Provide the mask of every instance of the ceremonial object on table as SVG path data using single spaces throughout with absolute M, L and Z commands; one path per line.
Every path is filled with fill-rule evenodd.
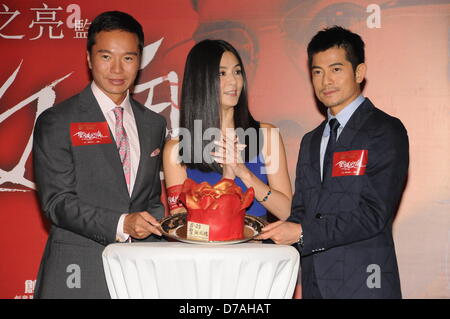
M 245 192 L 230 179 L 223 179 L 212 186 L 207 182 L 197 183 L 191 179 L 187 179 L 184 183 L 180 198 L 187 210 L 187 238 L 191 239 L 209 241 L 220 241 L 240 239 L 244 237 L 244 227 L 245 209 L 252 204 L 254 197 L 254 189 L 251 187 Z

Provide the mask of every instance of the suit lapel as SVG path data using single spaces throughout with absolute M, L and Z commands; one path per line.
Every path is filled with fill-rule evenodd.
M 136 103 L 133 99 L 130 99 L 132 108 L 134 115 L 139 138 L 140 148 L 140 157 L 139 161 L 138 168 L 131 198 L 133 199 L 136 195 L 140 188 L 144 180 L 146 166 L 145 164 L 146 156 L 149 156 L 149 146 L 151 142 L 152 133 L 152 129 L 150 124 L 145 119 L 145 109 L 141 106 Z
M 318 198 L 318 202 L 311 207 L 313 207 L 317 205 L 317 209 L 316 210 L 320 209 L 320 206 L 326 201 L 329 196 L 329 192 L 325 192 L 323 187 L 320 170 L 320 147 L 323 134 L 323 132 L 328 121 L 325 119 L 316 131 L 315 134 L 313 142 L 314 151 L 315 151 L 317 155 L 315 156 L 314 167 L 317 167 L 317 176 L 316 180 L 318 184 L 318 188 L 320 191 L 319 197 Z
M 114 134 L 109 130 L 110 135 L 113 141 L 113 143 L 96 145 L 103 153 L 106 160 L 101 164 L 110 166 L 114 176 L 111 176 L 117 186 L 121 188 L 123 192 L 128 193 L 125 177 L 123 172 L 123 168 L 114 138 Z M 80 111 L 85 122 L 107 122 L 96 99 L 95 98 L 89 85 L 87 88 L 80 93 Z
M 349 150 L 351 147 L 353 138 L 354 138 L 366 121 L 372 113 L 374 107 L 370 100 L 367 97 L 364 101 L 352 115 L 343 130 L 338 139 L 336 143 L 336 150 L 338 151 Z
M 312 179 L 315 185 L 320 184 L 321 184 L 320 161 L 320 146 L 323 133 L 323 131 L 327 122 L 326 120 L 321 123 L 321 125 L 314 131 L 311 142 L 310 157 L 310 163 L 312 163 L 312 169 L 313 179 Z

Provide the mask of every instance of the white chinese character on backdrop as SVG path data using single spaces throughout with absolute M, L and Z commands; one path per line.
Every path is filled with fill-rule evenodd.
M 74 30 L 75 32 L 75 39 L 83 39 L 87 38 L 88 30 L 88 29 L 91 24 L 88 19 L 84 19 L 78 20 L 79 19 L 75 20 Z
M 59 35 L 53 35 L 54 25 L 57 29 L 64 23 L 60 20 L 56 22 L 56 16 L 57 10 L 62 10 L 62 7 L 54 8 L 48 8 L 47 4 L 43 3 L 44 8 L 31 8 L 30 10 L 36 11 L 36 20 L 33 20 L 29 26 L 30 29 L 36 25 L 39 26 L 39 34 L 34 38 L 29 40 L 35 40 L 41 38 L 44 32 L 45 27 L 48 27 L 48 30 L 50 39 L 60 39 L 64 37 L 62 29 Z
M 44 111 L 53 105 L 56 98 L 56 94 L 54 88 L 57 84 L 64 80 L 72 74 L 72 72 L 54 81 L 49 85 L 46 86 L 36 93 L 25 99 L 6 111 L 0 114 L 0 124 L 16 112 L 28 105 L 33 101 L 37 100 L 36 118 Z M 35 188 L 35 183 L 25 178 L 25 168 L 26 162 L 31 153 L 32 147 L 33 135 L 31 135 L 19 161 L 13 169 L 9 171 L 7 171 L 0 169 L 0 185 L 9 182 L 15 184 L 22 185 L 34 190 Z M 0 100 L 4 94 L 13 83 L 21 67 L 23 60 L 13 73 L 0 88 Z M 29 191 L 27 190 L 22 190 L 11 188 L 0 188 L 0 192 L 5 191 L 10 192 Z
M 29 294 L 30 294 L 34 293 L 35 283 L 36 285 L 36 280 L 26 280 L 25 283 L 25 288 L 24 293 Z
M 10 12 L 8 7 L 4 4 L 3 5 L 4 11 L 0 12 L 0 18 L 3 18 L 3 16 L 10 16 L 8 20 L 0 27 L 0 31 L 4 31 L 2 30 L 13 20 L 20 14 L 21 14 L 20 11 L 18 11 Z M 5 39 L 21 39 L 25 36 L 23 35 L 6 35 L 2 33 L 0 33 L 0 37 L 4 38 Z
M 176 136 L 178 133 L 179 114 L 178 97 L 178 76 L 175 71 L 171 71 L 166 75 L 161 76 L 145 83 L 141 83 L 135 86 L 134 93 L 140 93 L 148 89 L 149 90 L 147 98 L 144 104 L 146 107 L 155 112 L 160 113 L 168 107 L 171 106 L 169 116 L 171 127 L 171 137 Z M 171 101 L 153 104 L 154 88 L 166 81 L 168 81 L 170 86 L 170 97 Z M 143 53 L 140 69 L 144 69 L 153 59 L 163 40 L 163 37 L 161 39 L 145 47 Z

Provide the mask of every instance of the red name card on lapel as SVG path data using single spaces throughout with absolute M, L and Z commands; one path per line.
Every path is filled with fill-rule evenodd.
M 350 151 L 340 152 L 335 152 L 333 158 L 333 162 L 332 177 L 349 176 L 364 175 L 368 159 L 368 150 L 354 150 Z
M 113 143 L 109 132 L 109 128 L 107 122 L 86 122 L 84 123 L 71 123 L 70 130 L 71 138 L 73 146 L 91 145 L 100 144 L 106 144 Z

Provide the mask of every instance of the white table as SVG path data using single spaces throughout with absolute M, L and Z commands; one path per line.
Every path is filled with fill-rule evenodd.
M 254 243 L 246 243 L 231 245 L 199 245 L 176 242 L 159 242 L 157 243 L 130 243 L 112 244 L 106 247 L 103 253 L 103 261 L 108 287 L 112 298 L 126 298 L 201 299 L 217 298 L 238 299 L 292 298 L 298 273 L 299 261 L 299 255 L 296 249 L 290 246 Z

